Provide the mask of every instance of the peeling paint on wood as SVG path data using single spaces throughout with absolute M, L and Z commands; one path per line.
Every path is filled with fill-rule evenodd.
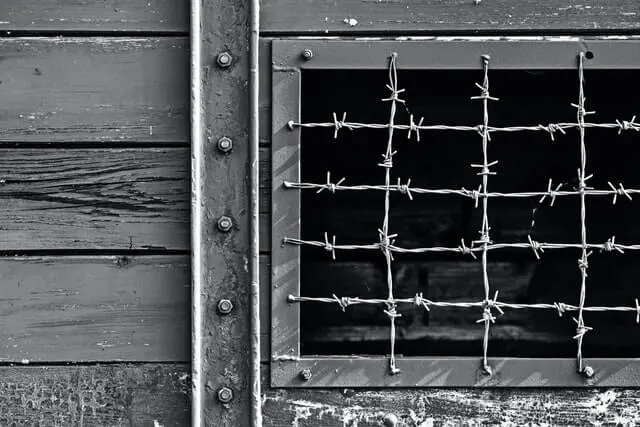
M 633 390 L 612 389 L 608 390 L 556 390 L 552 393 L 541 389 L 533 390 L 515 390 L 509 389 L 491 390 L 449 389 L 408 389 L 396 391 L 342 389 L 338 390 L 280 390 L 272 389 L 263 394 L 263 407 L 266 424 L 276 426 L 343 426 L 354 427 L 381 426 L 386 414 L 394 414 L 399 420 L 399 426 L 468 426 L 491 425 L 511 426 L 528 425 L 542 426 L 561 425 L 635 425 L 640 422 L 640 392 Z
M 129 426 L 152 426 L 156 422 L 164 427 L 190 425 L 190 407 L 189 366 L 185 364 L 173 365 L 145 364 L 141 365 L 115 365 L 107 366 L 13 367 L 0 367 L 0 425 L 7 426 Z

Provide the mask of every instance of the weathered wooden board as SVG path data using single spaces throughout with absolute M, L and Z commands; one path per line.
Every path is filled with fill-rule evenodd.
M 61 38 L 0 38 L 0 141 L 37 142 L 168 142 L 172 143 L 188 141 L 189 117 L 189 86 L 188 39 L 181 37 L 157 38 L 128 38 L 98 37 L 86 38 L 67 37 Z M 4 1 L 0 7 L 0 21 L 2 17 Z
M 187 256 L 104 256 L 100 257 L 14 257 L 0 259 L 0 337 L 0 362 L 103 361 L 124 360 L 135 361 L 187 361 L 190 357 L 189 342 L 190 302 L 189 260 Z
M 112 361 L 116 360 L 137 361 L 188 361 L 190 357 L 190 265 L 188 256 L 103 256 L 99 257 L 13 257 L 0 259 L 0 362 L 13 362 Z
M 391 415 L 396 417 L 399 425 L 410 427 L 436 426 L 519 425 L 634 425 L 640 422 L 640 391 L 631 389 L 585 390 L 555 390 L 551 393 L 542 389 L 494 389 L 490 390 L 474 389 L 407 389 L 394 391 L 341 389 L 327 390 L 298 390 L 270 389 L 265 392 L 263 410 L 266 426 L 340 427 L 344 426 L 375 427 L 382 425 L 385 417 Z
M 605 2 L 594 0 L 578 2 L 567 0 L 443 0 L 370 1 L 366 0 L 345 0 L 338 2 L 327 2 L 308 0 L 263 0 L 261 11 L 261 29 L 265 34 L 340 33 L 374 32 L 379 33 L 422 33 L 451 30 L 470 31 L 486 30 L 492 31 L 527 30 L 547 31 L 560 30 L 629 30 L 640 28 L 640 8 L 635 0 L 612 0 Z
M 45 31 L 59 32 L 68 31 L 106 32 L 115 31 L 140 32 L 188 32 L 189 3 L 178 0 L 106 0 L 97 2 L 89 0 L 4 0 L 0 4 L 0 30 L 9 32 L 18 31 L 38 32 Z
M 0 424 L 4 426 L 38 425 L 43 426 L 186 426 L 190 425 L 190 369 L 188 364 L 177 364 L 167 365 L 150 363 L 139 365 L 118 364 L 105 366 L 0 367 Z
M 98 249 L 138 250 L 143 249 L 189 249 L 189 153 L 187 148 L 148 148 L 144 149 L 0 149 L 0 199 L 3 205 L 1 217 L 0 250 L 7 251 L 19 250 Z

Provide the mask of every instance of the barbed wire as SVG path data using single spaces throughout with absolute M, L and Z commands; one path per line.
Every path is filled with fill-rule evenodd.
M 555 141 L 556 132 L 566 135 L 566 130 L 584 128 L 617 129 L 619 135 L 624 131 L 640 131 L 640 123 L 636 123 L 636 115 L 630 121 L 615 119 L 615 122 L 601 123 L 584 122 L 584 124 L 568 122 L 530 125 L 510 126 L 501 127 L 497 126 L 487 126 L 488 133 L 501 132 L 518 132 L 527 131 L 536 132 L 540 131 L 548 133 L 552 141 Z M 417 125 L 411 114 L 409 124 L 395 124 L 391 127 L 395 130 L 407 131 L 407 139 L 411 139 L 412 135 L 416 135 L 416 141 L 420 141 L 420 131 L 447 131 L 476 132 L 480 134 L 484 133 L 484 125 L 479 124 L 474 126 L 462 125 L 427 124 L 423 125 L 424 117 L 421 117 Z M 339 121 L 334 111 L 332 122 L 313 122 L 305 123 L 290 121 L 286 124 L 290 129 L 301 128 L 334 128 L 334 139 L 337 139 L 339 130 L 344 129 L 352 131 L 362 129 L 388 129 L 391 125 L 385 124 L 350 122 L 346 121 L 346 111 Z
M 389 299 L 350 297 L 339 297 L 333 294 L 331 298 L 327 297 L 310 297 L 289 295 L 287 300 L 291 303 L 306 302 L 329 303 L 336 303 L 344 312 L 349 306 L 358 305 L 379 305 L 388 303 Z M 424 298 L 422 293 L 417 293 L 413 298 L 395 298 L 392 302 L 395 304 L 412 304 L 423 307 L 425 310 L 430 311 L 432 307 L 441 308 L 483 308 L 487 304 L 486 300 L 467 302 L 438 301 Z M 498 293 L 497 290 L 490 302 L 491 307 L 502 309 L 533 309 L 554 310 L 558 312 L 560 318 L 567 312 L 579 311 L 581 307 L 563 302 L 545 303 L 533 303 L 529 304 L 519 303 L 509 303 L 498 301 Z M 632 312 L 636 314 L 636 323 L 640 323 L 640 303 L 635 299 L 635 306 L 582 306 L 582 312 Z
M 575 123 L 556 123 L 519 126 L 497 127 L 489 125 L 488 102 L 499 100 L 489 94 L 489 55 L 482 55 L 483 84 L 476 83 L 482 94 L 470 98 L 483 101 L 483 124 L 472 126 L 433 124 L 424 124 L 423 116 L 416 122 L 410 112 L 409 124 L 395 124 L 396 104 L 406 104 L 399 96 L 405 89 L 398 89 L 397 53 L 391 55 L 388 68 L 390 97 L 381 100 L 391 103 L 389 121 L 385 124 L 350 122 L 346 120 L 347 114 L 343 113 L 340 120 L 334 111 L 332 122 L 305 123 L 289 121 L 287 126 L 292 130 L 299 128 L 333 128 L 336 140 L 340 130 L 384 129 L 388 131 L 386 150 L 379 165 L 385 169 L 385 183 L 381 185 L 345 185 L 344 177 L 335 182 L 331 182 L 331 173 L 327 172 L 326 183 L 284 182 L 284 187 L 290 189 L 326 191 L 383 191 L 385 195 L 383 223 L 378 232 L 379 241 L 365 244 L 337 244 L 335 235 L 324 234 L 324 241 L 283 237 L 283 244 L 318 247 L 331 253 L 332 259 L 336 260 L 336 251 L 380 250 L 385 258 L 388 295 L 386 299 L 351 297 L 310 297 L 289 295 L 288 301 L 292 303 L 312 302 L 337 304 L 344 310 L 352 304 L 383 304 L 391 325 L 391 352 L 389 361 L 391 374 L 398 374 L 395 355 L 396 327 L 395 320 L 402 315 L 397 312 L 397 304 L 415 304 L 429 310 L 433 307 L 448 308 L 482 309 L 482 317 L 476 322 L 484 324 L 482 367 L 487 374 L 493 374 L 488 362 L 489 328 L 496 320 L 492 310 L 504 315 L 503 309 L 553 309 L 561 316 L 566 312 L 575 312 L 577 349 L 576 358 L 578 372 L 590 377 L 594 371 L 584 364 L 582 350 L 585 334 L 593 329 L 584 323 L 584 312 L 635 312 L 636 323 L 640 323 L 640 306 L 636 298 L 634 306 L 585 306 L 588 263 L 588 259 L 594 250 L 623 253 L 627 250 L 640 250 L 640 244 L 617 244 L 614 235 L 603 243 L 591 243 L 587 241 L 586 196 L 611 196 L 614 205 L 621 195 L 632 201 L 632 195 L 640 193 L 640 189 L 626 189 L 621 182 L 617 186 L 607 181 L 609 189 L 595 189 L 586 185 L 593 175 L 586 174 L 587 154 L 585 139 L 586 128 L 617 129 L 619 134 L 625 131 L 640 131 L 640 126 L 634 115 L 630 121 L 616 119 L 610 123 L 591 123 L 584 119 L 595 112 L 586 110 L 586 100 L 584 86 L 584 52 L 578 54 L 578 102 L 570 104 L 577 110 Z M 563 183 L 554 186 L 551 178 L 545 191 L 513 192 L 489 192 L 488 177 L 496 174 L 490 168 L 499 162 L 488 160 L 488 146 L 493 132 L 547 132 L 553 142 L 557 133 L 565 134 L 568 129 L 577 129 L 579 134 L 580 164 L 577 170 L 578 188 L 569 190 L 563 188 Z M 476 132 L 482 137 L 483 162 L 470 165 L 478 169 L 483 181 L 477 189 L 430 189 L 411 186 L 411 178 L 403 185 L 399 177 L 396 184 L 391 184 L 391 171 L 393 167 L 393 139 L 395 131 L 407 131 L 407 139 L 414 137 L 420 142 L 420 131 L 449 131 Z M 488 271 L 488 252 L 503 249 L 531 249 L 538 260 L 544 250 L 575 249 L 581 250 L 578 265 L 581 275 L 580 290 L 577 306 L 562 302 L 527 304 L 498 302 L 498 291 L 492 299 Z M 395 245 L 396 235 L 389 232 L 390 195 L 393 191 L 406 194 L 411 201 L 416 194 L 433 195 L 453 195 L 471 198 L 477 208 L 482 199 L 482 222 L 479 239 L 466 244 L 463 238 L 457 247 L 442 246 L 406 248 Z M 413 254 L 436 253 L 457 253 L 477 259 L 476 253 L 481 255 L 484 295 L 482 301 L 462 302 L 432 301 L 417 294 L 411 298 L 395 298 L 393 291 L 392 265 L 394 253 Z M 581 240 L 577 243 L 556 243 L 538 242 L 527 235 L 527 242 L 497 243 L 491 241 L 487 201 L 491 198 L 539 198 L 539 205 L 548 199 L 552 207 L 557 197 L 579 196 Z

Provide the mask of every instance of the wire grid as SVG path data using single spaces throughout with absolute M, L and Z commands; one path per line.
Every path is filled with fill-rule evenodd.
M 575 312 L 576 333 L 573 337 L 577 342 L 577 371 L 587 376 L 593 376 L 593 369 L 584 365 L 582 347 L 585 334 L 593 329 L 584 323 L 584 312 L 632 312 L 636 314 L 636 322 L 640 324 L 640 305 L 637 298 L 634 306 L 585 306 L 588 259 L 594 249 L 623 253 L 627 250 L 640 250 L 640 244 L 620 244 L 615 242 L 615 235 L 602 243 L 589 243 L 587 239 L 586 214 L 586 196 L 610 196 L 614 205 L 620 196 L 632 200 L 632 195 L 640 193 L 640 189 L 626 189 L 621 182 L 617 186 L 608 181 L 609 189 L 597 189 L 587 186 L 587 182 L 593 175 L 586 172 L 587 154 L 585 139 L 586 128 L 614 129 L 619 131 L 640 131 L 635 115 L 630 121 L 616 119 L 614 123 L 594 123 L 585 121 L 587 116 L 596 112 L 587 111 L 584 84 L 584 51 L 578 55 L 578 102 L 570 104 L 577 110 L 576 123 L 553 123 L 545 125 L 497 127 L 489 126 L 488 103 L 499 99 L 489 94 L 489 55 L 482 55 L 483 82 L 475 84 L 481 93 L 470 98 L 482 102 L 483 122 L 477 126 L 423 125 L 424 117 L 416 123 L 412 114 L 408 124 L 396 124 L 395 117 L 397 106 L 406 102 L 399 96 L 405 89 L 398 89 L 397 53 L 391 55 L 388 68 L 389 82 L 386 86 L 390 93 L 389 97 L 381 100 L 390 103 L 389 121 L 385 124 L 346 122 L 346 112 L 340 120 L 334 112 L 332 122 L 314 123 L 299 123 L 291 120 L 288 125 L 291 130 L 298 128 L 334 128 L 334 140 L 341 129 L 387 129 L 388 133 L 386 150 L 379 165 L 386 172 L 384 185 L 344 185 L 345 177 L 334 183 L 328 171 L 326 183 L 284 182 L 285 188 L 335 192 L 340 191 L 383 191 L 385 199 L 382 227 L 378 229 L 379 241 L 368 244 L 336 244 L 336 236 L 324 235 L 324 240 L 306 240 L 284 237 L 283 244 L 303 245 L 321 248 L 329 252 L 335 261 L 336 251 L 347 250 L 380 250 L 385 258 L 388 295 L 386 299 L 350 297 L 309 297 L 289 295 L 288 300 L 293 303 L 313 302 L 338 304 L 343 311 L 349 306 L 357 304 L 383 305 L 390 320 L 390 343 L 389 374 L 396 374 L 400 371 L 396 365 L 395 345 L 397 304 L 415 304 L 429 311 L 432 307 L 482 309 L 481 318 L 476 322 L 484 324 L 482 369 L 491 376 L 492 370 L 488 362 L 489 326 L 497 320 L 492 309 L 503 315 L 503 309 L 539 309 L 556 310 L 561 317 L 565 312 Z M 490 192 L 488 188 L 489 176 L 496 174 L 490 168 L 499 162 L 488 159 L 488 146 L 493 132 L 507 132 L 540 131 L 548 133 L 553 141 L 556 131 L 564 134 L 566 130 L 575 128 L 579 130 L 580 164 L 577 170 L 578 186 L 577 190 L 562 190 L 562 184 L 555 186 L 550 178 L 546 191 L 504 193 Z M 418 142 L 423 131 L 448 131 L 477 132 L 482 139 L 482 163 L 470 165 L 478 170 L 482 181 L 477 189 L 433 189 L 410 187 L 410 179 L 403 185 L 399 179 L 392 184 L 393 157 L 396 153 L 393 148 L 394 131 L 407 131 L 407 140 L 414 136 Z M 561 302 L 530 304 L 505 303 L 498 301 L 498 290 L 492 295 L 488 274 L 487 261 L 489 251 L 507 249 L 531 249 L 538 260 L 543 250 L 568 249 L 580 249 L 581 255 L 577 263 L 581 274 L 580 292 L 577 305 Z M 473 199 L 477 209 L 481 200 L 482 220 L 479 239 L 466 244 L 463 239 L 458 247 L 434 247 L 402 248 L 393 243 L 398 234 L 391 234 L 389 227 L 390 195 L 393 191 L 405 194 L 412 200 L 415 194 L 463 196 Z M 468 255 L 476 259 L 480 255 L 482 268 L 484 297 L 482 301 L 456 302 L 434 301 L 423 297 L 420 293 L 411 298 L 395 298 L 393 292 L 392 262 L 394 253 L 424 253 L 447 252 Z M 526 243 L 495 243 L 491 240 L 488 212 L 489 198 L 539 198 L 539 204 L 548 200 L 552 207 L 556 197 L 580 196 L 581 240 L 577 243 L 553 243 L 537 242 L 529 236 Z

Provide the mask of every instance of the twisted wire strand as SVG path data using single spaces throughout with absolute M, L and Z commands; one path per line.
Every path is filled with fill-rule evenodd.
M 455 195 L 469 198 L 477 201 L 482 198 L 540 198 L 540 203 L 544 202 L 548 197 L 552 207 L 556 197 L 577 196 L 583 195 L 588 196 L 612 196 L 612 203 L 616 204 L 619 196 L 623 196 L 630 200 L 634 194 L 640 194 L 640 189 L 631 189 L 624 188 L 623 184 L 619 183 L 617 188 L 613 183 L 608 182 L 610 189 L 599 189 L 587 188 L 582 191 L 578 190 L 560 190 L 563 184 L 558 184 L 553 190 L 551 178 L 547 191 L 514 192 L 510 193 L 496 192 L 486 192 L 481 188 L 470 190 L 465 188 L 455 189 L 430 189 L 411 186 L 411 179 L 407 180 L 406 184 L 402 184 L 399 177 L 396 184 L 362 185 L 344 185 L 346 178 L 342 178 L 334 184 L 330 180 L 331 173 L 327 171 L 327 183 L 313 183 L 285 181 L 283 185 L 289 189 L 314 190 L 318 193 L 327 190 L 332 193 L 339 191 L 387 191 L 405 194 L 412 200 L 415 194 L 434 195 Z
M 640 304 L 637 298 L 634 301 L 636 306 L 581 306 L 583 307 L 561 302 L 527 304 L 502 302 L 497 300 L 498 294 L 497 291 L 490 303 L 493 308 L 500 309 L 515 309 L 513 310 L 528 309 L 555 310 L 561 318 L 567 312 L 578 312 L 581 310 L 584 312 L 633 312 L 636 316 L 636 323 L 640 323 Z M 352 297 L 339 297 L 334 294 L 332 297 L 311 297 L 292 295 L 288 295 L 288 302 L 293 303 L 311 302 L 320 303 L 337 304 L 344 312 L 349 306 L 358 305 L 380 305 L 389 303 L 389 299 Z M 422 307 L 429 312 L 433 308 L 458 308 L 463 309 L 484 308 L 487 304 L 487 300 L 463 302 L 455 302 L 431 300 L 422 296 L 422 293 L 417 293 L 414 297 L 408 298 L 394 298 L 393 304 L 411 304 Z
M 633 251 L 640 250 L 640 244 L 624 244 L 616 243 L 614 235 L 603 243 L 548 243 L 535 241 L 528 235 L 528 242 L 504 243 L 493 243 L 481 246 L 475 246 L 473 241 L 470 246 L 465 245 L 464 238 L 458 247 L 450 247 L 440 246 L 428 247 L 406 248 L 391 244 L 387 246 L 390 252 L 408 254 L 441 253 L 455 253 L 472 256 L 476 253 L 487 251 L 511 249 L 531 249 L 539 260 L 539 253 L 548 250 L 577 249 L 581 250 L 585 247 L 589 250 L 599 250 L 603 252 L 609 252 L 616 251 L 623 254 L 625 250 Z M 328 233 L 325 233 L 325 241 L 304 240 L 286 237 L 282 240 L 284 244 L 319 247 L 331 252 L 335 258 L 335 251 L 344 250 L 381 250 L 381 244 L 377 242 L 368 244 L 336 244 L 334 235 L 332 243 L 327 240 Z
M 378 230 L 380 241 L 379 246 L 385 258 L 386 264 L 386 278 L 388 289 L 388 295 L 385 313 L 390 320 L 390 353 L 389 368 L 390 374 L 394 375 L 400 372 L 396 365 L 395 351 L 396 333 L 396 319 L 402 315 L 397 313 L 393 289 L 393 281 L 392 266 L 393 258 L 391 249 L 392 239 L 396 236 L 389 233 L 390 193 L 391 173 L 393 166 L 393 157 L 395 153 L 393 149 L 394 123 L 398 103 L 404 104 L 405 101 L 398 97 L 405 89 L 398 89 L 398 81 L 396 65 L 397 53 L 393 52 L 389 61 L 389 83 L 387 87 L 391 93 L 389 97 L 381 100 L 385 102 L 390 102 L 390 107 L 388 133 L 386 151 L 383 155 L 383 162 L 377 165 L 385 169 L 385 197 L 384 212 L 382 228 Z
M 495 307 L 495 300 L 490 299 L 490 286 L 488 274 L 488 247 L 492 242 L 490 236 L 490 230 L 488 212 L 488 197 L 482 197 L 482 223 L 480 232 L 480 239 L 471 243 L 481 245 L 481 260 L 484 292 L 485 296 L 483 303 L 483 307 L 482 318 L 477 321 L 477 323 L 484 323 L 483 350 L 483 369 L 487 375 L 492 375 L 492 370 L 488 362 L 488 352 L 489 332 L 491 323 L 495 323 L 495 318 L 490 308 L 495 308 L 502 313 L 502 311 L 499 307 Z M 482 84 L 475 83 L 481 91 L 481 95 L 471 97 L 472 100 L 481 100 L 483 109 L 483 124 L 480 130 L 480 135 L 482 139 L 482 150 L 483 164 L 473 164 L 470 166 L 481 169 L 478 173 L 482 178 L 482 183 L 479 190 L 483 193 L 488 193 L 488 179 L 490 175 L 494 175 L 497 173 L 491 171 L 490 167 L 496 165 L 498 161 L 489 162 L 488 157 L 488 142 L 490 141 L 488 101 L 497 101 L 498 99 L 490 95 L 489 84 L 489 67 L 490 57 L 483 54 L 482 59 L 484 76 Z M 478 200 L 476 197 L 476 205 Z
M 334 139 L 337 139 L 338 131 L 342 129 L 352 130 L 367 129 L 387 129 L 391 126 L 394 130 L 407 131 L 407 140 L 416 133 L 416 140 L 420 141 L 420 131 L 454 131 L 483 133 L 484 125 L 467 126 L 469 125 L 421 124 L 425 118 L 420 119 L 419 124 L 415 124 L 411 117 L 409 124 L 385 124 L 350 122 L 346 121 L 346 113 L 343 113 L 343 120 L 337 120 L 336 113 L 332 113 L 334 120 L 330 122 L 313 122 L 305 123 L 292 121 L 288 121 L 288 128 L 292 130 L 299 128 L 334 128 Z M 547 132 L 551 140 L 555 141 L 556 131 L 564 135 L 567 130 L 585 128 L 617 129 L 619 134 L 625 131 L 640 131 L 640 123 L 636 123 L 636 115 L 630 121 L 617 119 L 613 122 L 594 123 L 585 121 L 582 125 L 578 123 L 564 122 L 546 124 L 506 126 L 502 127 L 496 126 L 487 126 L 488 133 L 499 132 L 520 132 L 524 131 L 539 132 Z
M 588 264 L 588 258 L 591 253 L 587 244 L 586 211 L 586 198 L 584 193 L 587 188 L 586 182 L 593 176 L 586 173 L 587 155 L 585 140 L 585 116 L 596 113 L 592 111 L 587 111 L 585 106 L 586 102 L 584 87 L 584 52 L 580 52 L 578 56 L 578 65 L 579 95 L 577 104 L 570 104 L 577 109 L 577 121 L 579 125 L 580 161 L 580 167 L 578 170 L 579 186 L 581 207 L 580 215 L 582 252 L 578 264 L 581 274 L 581 280 L 579 297 L 578 314 L 577 318 L 572 319 L 576 322 L 576 334 L 573 338 L 577 340 L 577 369 L 579 373 L 585 372 L 582 350 L 584 336 L 588 332 L 593 329 L 585 325 L 583 316 L 586 293 L 586 287 Z

